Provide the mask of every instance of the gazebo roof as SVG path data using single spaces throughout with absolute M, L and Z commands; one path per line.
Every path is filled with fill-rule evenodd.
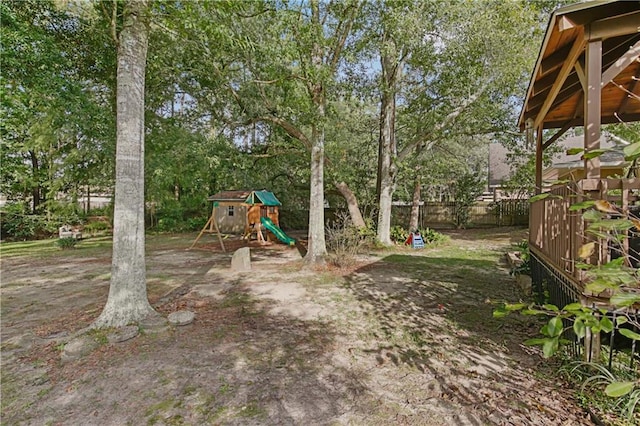
M 551 16 L 531 79 L 519 120 L 521 131 L 526 127 L 527 120 L 531 119 L 535 128 L 541 125 L 545 128 L 566 128 L 583 125 L 583 87 L 585 83 L 585 52 L 589 40 L 602 40 L 602 90 L 601 107 L 602 123 L 640 120 L 640 1 L 619 1 L 609 0 L 581 3 L 558 9 Z

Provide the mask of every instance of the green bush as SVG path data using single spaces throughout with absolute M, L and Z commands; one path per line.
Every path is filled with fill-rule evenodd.
M 98 221 L 94 221 L 86 224 L 83 228 L 83 232 L 87 234 L 95 234 L 100 233 L 106 231 L 110 229 L 110 227 L 106 222 Z
M 425 243 L 431 245 L 436 245 L 447 241 L 449 237 L 432 229 L 427 227 L 419 230 L 422 236 Z
M 63 250 L 75 248 L 77 241 L 75 238 L 71 237 L 66 237 L 64 238 L 60 238 L 56 241 L 56 245 Z
M 407 239 L 409 235 L 409 231 L 404 228 L 401 226 L 396 225 L 396 226 L 391 227 L 390 232 L 390 237 L 393 242 L 397 244 L 404 244 Z
M 57 229 L 53 230 L 55 224 L 48 223 L 46 217 L 42 215 L 37 215 L 27 214 L 26 207 L 23 203 L 13 203 L 5 205 L 2 216 L 1 228 L 2 237 L 15 240 L 26 240 L 46 237 L 58 232 Z

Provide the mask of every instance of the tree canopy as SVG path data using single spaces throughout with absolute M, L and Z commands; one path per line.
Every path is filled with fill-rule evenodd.
M 487 144 L 498 139 L 521 145 L 514 125 L 547 14 L 555 2 L 510 2 L 314 1 L 265 0 L 252 2 L 222 1 L 188 2 L 174 1 L 150 2 L 145 99 L 145 198 L 149 226 L 163 230 L 199 227 L 207 214 L 206 197 L 221 190 L 267 188 L 276 193 L 290 213 L 292 226 L 308 224 L 312 259 L 321 261 L 324 254 L 324 207 L 348 207 L 353 216 L 359 214 L 378 223 L 378 238 L 387 242 L 391 201 L 415 199 L 415 188 L 426 190 L 426 197 L 433 197 L 432 188 L 454 185 L 457 180 L 482 172 Z M 1 3 L 2 23 L 2 179 L 0 191 L 11 201 L 30 205 L 34 213 L 53 215 L 64 209 L 78 211 L 76 199 L 98 193 L 113 194 L 115 170 L 116 45 L 124 20 L 122 3 L 59 1 L 9 1 Z

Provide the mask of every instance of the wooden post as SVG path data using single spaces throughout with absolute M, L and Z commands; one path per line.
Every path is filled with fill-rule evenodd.
M 535 174 L 536 172 L 535 181 L 535 193 L 539 195 L 542 191 L 542 181 L 543 149 L 544 151 L 542 138 L 543 136 L 543 122 L 538 127 L 536 131 L 536 149 Z
M 211 215 L 209 219 L 200 232 L 195 240 L 192 244 L 188 249 L 188 250 L 192 249 L 201 237 L 205 232 L 210 233 L 216 232 L 223 252 L 226 252 L 221 234 L 219 229 L 217 223 L 215 216 L 216 210 L 216 206 L 217 202 L 214 201 Z
M 586 58 L 586 76 L 587 86 L 584 98 L 584 143 L 585 153 L 595 150 L 600 148 L 601 126 L 601 95 L 602 51 L 602 40 L 592 40 L 587 43 L 585 56 Z M 585 175 L 586 179 L 596 179 L 600 178 L 600 158 L 584 159 Z

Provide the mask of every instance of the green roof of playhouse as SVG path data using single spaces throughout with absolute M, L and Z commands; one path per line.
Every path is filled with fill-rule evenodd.
M 266 206 L 281 206 L 281 203 L 272 192 L 264 190 L 255 191 L 243 190 L 239 190 L 235 191 L 223 191 L 208 197 L 208 201 L 225 201 L 240 202 L 252 205 L 255 204 L 262 204 Z

